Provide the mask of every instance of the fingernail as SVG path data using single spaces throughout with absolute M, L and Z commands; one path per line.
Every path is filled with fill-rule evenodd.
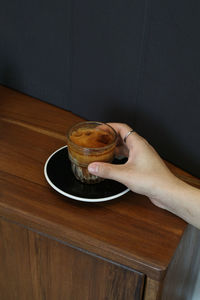
M 95 174 L 98 173 L 98 169 L 99 169 L 97 164 L 92 164 L 88 166 L 89 173 L 90 172 Z

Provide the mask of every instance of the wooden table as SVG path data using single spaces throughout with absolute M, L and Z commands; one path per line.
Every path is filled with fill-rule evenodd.
M 2 86 L 0 90 L 0 267 L 0 300 L 38 300 L 42 299 L 55 300 L 118 300 L 143 299 L 147 300 L 160 299 L 181 299 L 191 292 L 197 271 L 199 239 L 199 231 L 192 227 L 187 225 L 184 221 L 168 212 L 155 207 L 146 197 L 129 192 L 120 198 L 111 201 L 99 203 L 88 203 L 76 201 L 61 195 L 52 189 L 46 182 L 43 171 L 45 162 L 51 153 L 66 144 L 65 134 L 69 127 L 82 119 L 78 116 Z M 169 164 L 170 168 L 178 176 L 196 186 L 200 186 L 200 180 Z

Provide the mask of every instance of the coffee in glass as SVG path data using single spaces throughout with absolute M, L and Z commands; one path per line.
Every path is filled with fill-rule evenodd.
M 117 141 L 117 134 L 113 128 L 109 125 L 105 123 L 90 121 L 86 122 L 82 122 L 75 125 L 69 130 L 67 134 L 68 152 L 69 158 L 71 162 L 72 170 L 76 178 L 82 182 L 90 184 L 99 182 L 103 180 L 102 178 L 93 175 L 88 172 L 88 165 L 92 162 L 98 161 L 107 162 L 112 162 Z

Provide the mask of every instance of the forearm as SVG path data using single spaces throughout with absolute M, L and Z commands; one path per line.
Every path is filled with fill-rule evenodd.
M 184 182 L 177 178 L 176 177 L 173 181 L 164 187 L 162 191 L 160 189 L 160 198 L 159 200 L 162 206 L 166 209 L 180 217 L 189 223 L 200 229 L 200 190 Z

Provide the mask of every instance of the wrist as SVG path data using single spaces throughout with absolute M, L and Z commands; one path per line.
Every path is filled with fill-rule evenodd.
M 200 221 L 199 217 L 200 213 L 200 190 L 190 185 L 185 182 L 174 176 L 174 179 L 169 181 L 166 185 L 160 186 L 157 191 L 153 196 L 153 198 L 150 198 L 153 203 L 158 206 L 167 210 L 183 219 L 187 222 L 195 226 L 200 229 Z
M 156 185 L 152 191 L 151 195 L 148 196 L 153 203 L 160 207 L 175 213 L 174 211 L 176 208 L 176 203 L 178 198 L 180 198 L 180 194 L 184 193 L 184 191 L 187 187 L 188 185 L 177 177 L 171 173 L 166 179 L 162 181 L 158 180 Z

